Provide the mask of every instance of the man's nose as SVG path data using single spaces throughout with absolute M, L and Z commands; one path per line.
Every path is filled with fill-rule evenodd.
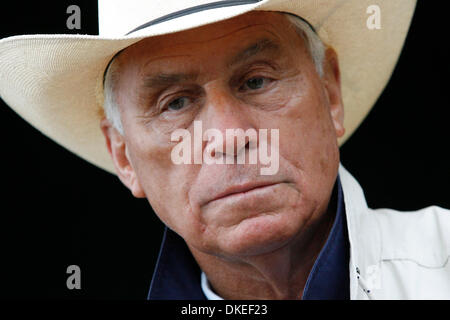
M 214 129 L 221 133 L 223 138 L 222 143 L 222 152 L 224 156 L 230 157 L 235 157 L 247 149 L 256 147 L 258 143 L 254 120 L 250 116 L 248 106 L 234 96 L 230 90 L 219 85 L 208 87 L 206 101 L 199 118 L 197 119 L 202 121 L 203 129 L 203 133 L 209 129 Z M 213 141 L 207 141 L 205 147 Z M 256 134 L 245 134 L 250 132 Z

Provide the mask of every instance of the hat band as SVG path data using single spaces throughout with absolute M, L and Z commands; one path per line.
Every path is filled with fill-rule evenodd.
M 264 0 L 226 0 L 224 1 L 219 1 L 187 8 L 179 11 L 174 12 L 169 14 L 150 21 L 146 23 L 139 26 L 126 34 L 127 35 L 148 27 L 152 25 L 158 24 L 167 21 L 187 15 L 195 13 L 202 11 L 208 10 L 225 7 L 244 5 L 258 3 Z

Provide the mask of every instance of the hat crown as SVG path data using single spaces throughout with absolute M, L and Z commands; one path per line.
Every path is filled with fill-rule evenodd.
M 121 37 L 138 27 L 153 20 L 175 12 L 180 11 L 185 9 L 219 2 L 216 0 L 125 0 L 98 0 L 99 30 L 99 35 L 107 37 Z M 240 1 L 231 1 L 237 3 Z

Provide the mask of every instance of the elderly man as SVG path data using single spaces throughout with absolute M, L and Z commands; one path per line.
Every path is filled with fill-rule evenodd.
M 112 169 L 135 197 L 147 199 L 160 219 L 167 226 L 149 294 L 150 299 L 372 299 L 450 298 L 450 268 L 447 264 L 450 247 L 450 212 L 435 206 L 408 214 L 386 209 L 373 211 L 367 207 L 362 190 L 354 179 L 339 163 L 339 140 L 348 129 L 352 132 L 374 101 L 388 78 L 400 49 L 414 5 L 410 0 L 394 7 L 382 1 L 398 20 L 392 35 L 391 54 L 373 65 L 362 56 L 367 53 L 352 42 L 345 47 L 349 32 L 336 24 L 346 18 L 355 24 L 362 1 L 331 1 L 328 8 L 319 8 L 316 1 L 262 1 L 167 1 L 162 8 L 155 4 L 131 1 L 134 5 L 103 1 L 104 28 L 113 28 L 120 14 L 136 16 L 140 24 L 129 19 L 125 25 L 130 33 L 108 47 L 101 41 L 89 43 L 89 38 L 72 38 L 64 47 L 54 39 L 46 39 L 47 50 L 57 52 L 51 78 L 52 86 L 26 89 L 26 97 L 33 97 L 36 90 L 48 97 L 47 105 L 53 103 L 54 108 L 41 106 L 40 114 L 28 113 L 13 78 L 2 84 L 2 97 L 28 120 L 58 141 L 103 168 Z M 94 130 L 84 121 L 81 132 L 60 121 L 72 117 L 85 117 L 100 124 L 112 160 L 94 156 L 99 145 L 88 141 Z M 68 55 L 78 64 L 92 63 L 93 69 L 76 69 L 82 75 L 70 80 L 59 59 Z M 8 55 L 17 54 L 18 40 L 1 43 L 4 52 L 0 56 L 2 70 L 9 68 L 6 62 Z M 54 94 L 61 84 L 78 86 L 81 96 L 73 97 Z M 81 107 L 76 111 L 59 111 L 57 103 L 63 99 Z M 380 72 L 371 79 L 362 79 L 355 71 L 364 67 Z M 344 121 L 344 104 L 348 102 L 353 120 L 348 127 Z M 90 105 L 95 98 L 104 108 L 104 115 Z M 95 54 L 80 56 L 81 46 L 88 46 Z M 272 170 L 264 171 L 263 157 L 270 157 Z M 350 85 L 353 91 L 344 98 L 342 88 Z M 340 69 L 341 53 L 349 70 Z M 355 30 L 357 38 L 369 31 Z M 259 156 L 258 161 L 250 162 L 252 153 Z M 181 151 L 183 162 L 173 160 Z M 355 57 L 354 66 L 348 63 L 348 57 Z M 157 11 L 151 20 L 147 13 Z M 8 69 L 7 74 L 19 73 Z

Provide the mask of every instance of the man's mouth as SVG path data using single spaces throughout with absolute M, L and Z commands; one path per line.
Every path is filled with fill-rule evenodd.
M 205 205 L 215 201 L 236 196 L 243 195 L 268 188 L 276 185 L 281 182 L 251 182 L 240 185 L 234 185 L 227 188 L 223 191 L 214 196 L 213 198 L 205 203 Z

